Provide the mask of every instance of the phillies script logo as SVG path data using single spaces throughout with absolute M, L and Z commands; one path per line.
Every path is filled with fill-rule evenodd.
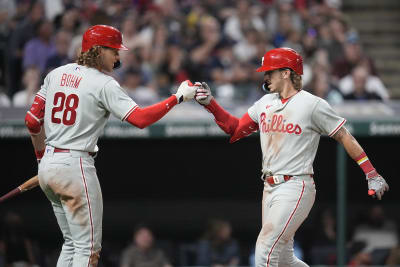
M 274 114 L 271 120 L 266 121 L 266 114 L 263 112 L 260 117 L 261 121 L 260 126 L 260 128 L 263 133 L 274 132 L 279 132 L 293 134 L 299 135 L 303 132 L 301 128 L 298 124 L 294 125 L 293 123 L 289 123 L 285 124 L 286 120 L 285 121 L 283 115 L 280 115 Z

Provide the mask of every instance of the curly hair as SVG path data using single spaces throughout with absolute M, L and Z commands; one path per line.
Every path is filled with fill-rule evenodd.
M 101 64 L 100 53 L 101 46 L 94 46 L 85 52 L 81 52 L 77 60 L 76 61 L 77 64 L 94 68 L 99 69 L 101 68 Z
M 292 70 L 290 70 L 290 78 L 295 89 L 298 91 L 302 89 L 302 77 L 303 76 L 299 75 Z

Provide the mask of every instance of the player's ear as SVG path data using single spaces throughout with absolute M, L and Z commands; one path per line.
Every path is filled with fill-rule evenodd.
M 281 71 L 282 75 L 282 78 L 286 79 L 290 78 L 290 69 L 283 69 L 285 70 Z

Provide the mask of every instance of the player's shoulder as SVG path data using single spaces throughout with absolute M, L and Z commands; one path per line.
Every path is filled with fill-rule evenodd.
M 321 99 L 321 98 L 305 90 L 300 90 L 298 94 L 301 98 L 305 99 L 316 100 Z
M 101 84 L 104 86 L 107 84 L 112 83 L 110 84 L 118 83 L 113 77 L 94 68 L 85 67 L 85 66 L 83 67 L 87 69 L 86 75 L 90 76 L 90 79 L 94 81 L 96 81 L 97 84 Z
M 315 111 L 316 109 L 320 110 L 321 109 L 330 109 L 331 107 L 331 106 L 326 100 L 322 98 L 312 94 L 306 91 L 302 90 L 301 93 L 302 99 L 299 100 L 302 102 L 303 102 L 307 103 L 311 110 Z
M 277 99 L 279 99 L 279 95 L 276 93 L 270 93 L 266 94 L 259 99 L 256 103 L 263 103 L 273 101 Z
M 298 94 L 298 99 L 301 99 L 302 103 L 303 101 L 307 101 L 307 103 L 315 103 L 315 104 L 325 100 L 315 95 L 310 93 L 310 92 L 304 90 L 300 90 Z

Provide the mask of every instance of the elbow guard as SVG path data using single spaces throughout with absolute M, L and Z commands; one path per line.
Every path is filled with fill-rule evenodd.
M 43 122 L 45 107 L 45 99 L 39 95 L 36 95 L 36 96 L 32 105 L 30 109 L 27 113 L 25 119 L 25 123 L 31 135 L 36 135 L 40 133 Z

